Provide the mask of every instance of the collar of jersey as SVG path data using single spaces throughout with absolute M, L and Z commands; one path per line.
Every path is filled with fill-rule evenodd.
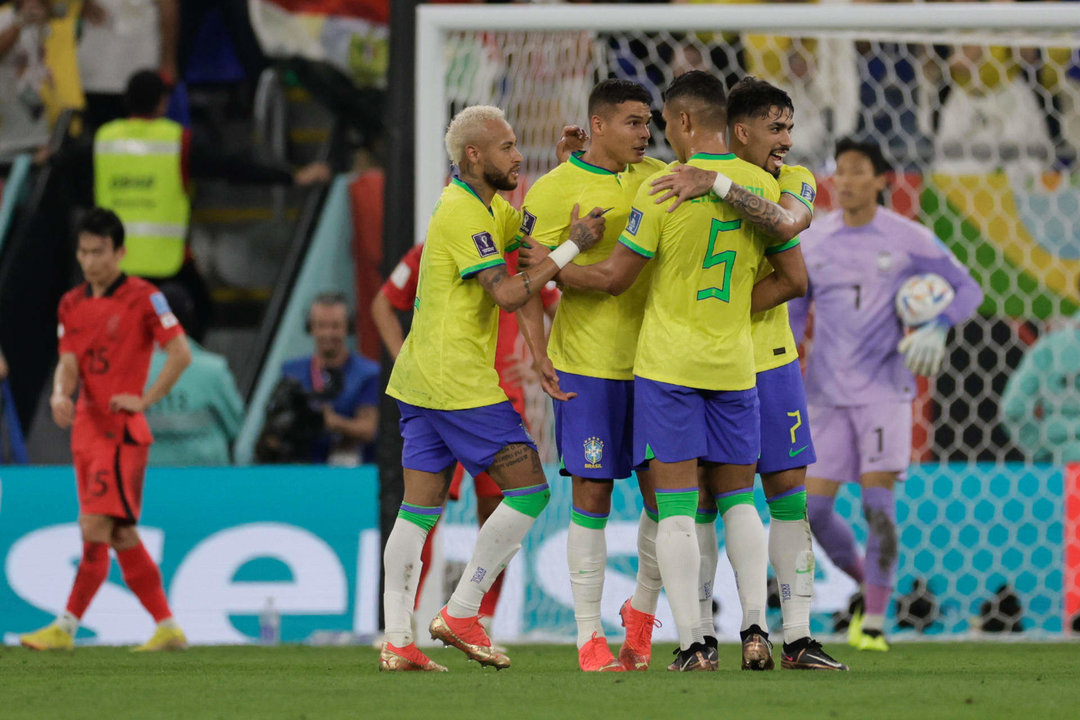
M 452 183 L 457 185 L 464 189 L 484 205 L 489 212 L 489 213 L 493 212 L 489 206 L 482 200 L 472 187 L 463 181 L 456 177 L 451 179 Z
M 601 175 L 607 175 L 612 176 L 617 175 L 623 171 L 614 172 L 589 163 L 583 160 L 583 152 L 571 153 L 569 161 L 572 164 L 588 172 Z
M 105 290 L 102 297 L 106 298 L 112 296 L 126 280 L 128 276 L 124 273 L 121 273 L 117 279 Z M 88 299 L 93 297 L 91 284 L 87 281 L 86 286 L 85 295 Z
M 698 152 L 691 156 L 689 160 L 699 159 L 706 160 L 726 160 L 735 159 L 735 154 L 730 152 L 721 154 Z

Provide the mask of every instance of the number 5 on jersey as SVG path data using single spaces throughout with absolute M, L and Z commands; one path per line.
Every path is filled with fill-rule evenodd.
M 715 286 L 704 288 L 698 291 L 697 296 L 698 301 L 714 298 L 724 302 L 729 302 L 730 294 L 730 284 L 734 262 L 736 257 L 736 251 L 728 250 L 717 252 L 715 247 L 719 233 L 737 230 L 741 227 L 741 220 L 724 221 L 713 219 L 707 251 L 703 263 L 703 269 L 709 269 L 718 265 L 723 265 L 723 276 L 720 288 Z

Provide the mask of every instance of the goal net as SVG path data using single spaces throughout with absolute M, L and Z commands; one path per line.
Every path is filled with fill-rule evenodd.
M 1034 341 L 1066 325 L 1077 308 L 1080 273 L 1080 174 L 1080 7 L 1039 4 L 745 5 L 422 7 L 417 18 L 417 227 L 420 234 L 449 169 L 441 139 L 450 114 L 470 104 L 485 103 L 503 107 L 525 157 L 521 186 L 508 198 L 518 206 L 531 183 L 553 166 L 558 132 L 567 122 L 587 126 L 586 99 L 592 84 L 606 77 L 630 78 L 649 89 L 658 121 L 661 90 L 683 71 L 700 68 L 732 82 L 750 74 L 787 89 L 795 105 L 794 146 L 786 161 L 808 166 L 818 178 L 817 217 L 834 208 L 832 151 L 838 138 L 852 136 L 878 143 L 892 167 L 886 205 L 929 226 L 981 284 L 986 298 L 975 317 L 954 330 L 945 368 L 935 379 L 921 382 L 914 415 L 912 480 L 898 489 L 900 549 L 899 588 L 890 615 L 894 630 L 945 634 L 1010 631 L 1060 634 L 1072 621 L 1062 610 L 1069 571 L 1063 572 L 1063 433 L 1079 430 L 1040 423 L 1040 413 L 1061 412 L 1062 396 L 1041 399 L 1007 383 Z M 572 638 L 573 620 L 565 562 L 565 539 L 570 503 L 568 482 L 553 477 L 554 498 L 511 570 L 513 597 L 495 630 L 503 636 Z M 608 535 L 609 565 L 604 612 L 616 632 L 619 605 L 632 587 L 635 521 L 640 504 L 633 482 L 616 483 L 616 500 Z M 814 631 L 827 633 L 853 588 L 820 554 Z M 470 504 L 449 511 L 443 554 L 450 563 L 463 561 L 474 533 Z M 550 463 L 553 458 L 550 405 L 536 387 L 529 418 Z M 838 504 L 865 538 L 857 489 L 845 489 Z M 738 604 L 733 591 L 720 597 L 722 628 L 730 637 Z M 650 155 L 671 160 L 661 127 L 654 125 Z M 722 564 L 715 587 L 733 586 L 730 570 Z

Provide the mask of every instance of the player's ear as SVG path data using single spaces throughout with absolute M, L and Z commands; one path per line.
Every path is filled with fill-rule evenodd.
M 732 134 L 735 140 L 744 145 L 748 143 L 749 137 L 748 129 L 744 123 L 735 122 L 732 127 Z
M 121 247 L 116 250 L 116 255 L 117 253 L 118 260 L 122 260 L 125 257 L 127 248 L 126 245 L 122 245 Z
M 590 135 L 595 136 L 598 134 L 602 134 L 604 126 L 604 119 L 598 114 L 590 117 Z
M 476 163 L 479 159 L 480 149 L 475 145 L 467 144 L 464 149 L 464 157 L 471 163 Z

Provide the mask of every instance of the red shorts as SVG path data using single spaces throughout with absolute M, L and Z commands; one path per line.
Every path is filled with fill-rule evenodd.
M 147 465 L 149 446 L 124 443 L 112 445 L 102 444 L 88 450 L 74 451 L 73 456 L 81 515 L 103 515 L 134 523 L 138 521 L 140 515 L 145 472 Z

